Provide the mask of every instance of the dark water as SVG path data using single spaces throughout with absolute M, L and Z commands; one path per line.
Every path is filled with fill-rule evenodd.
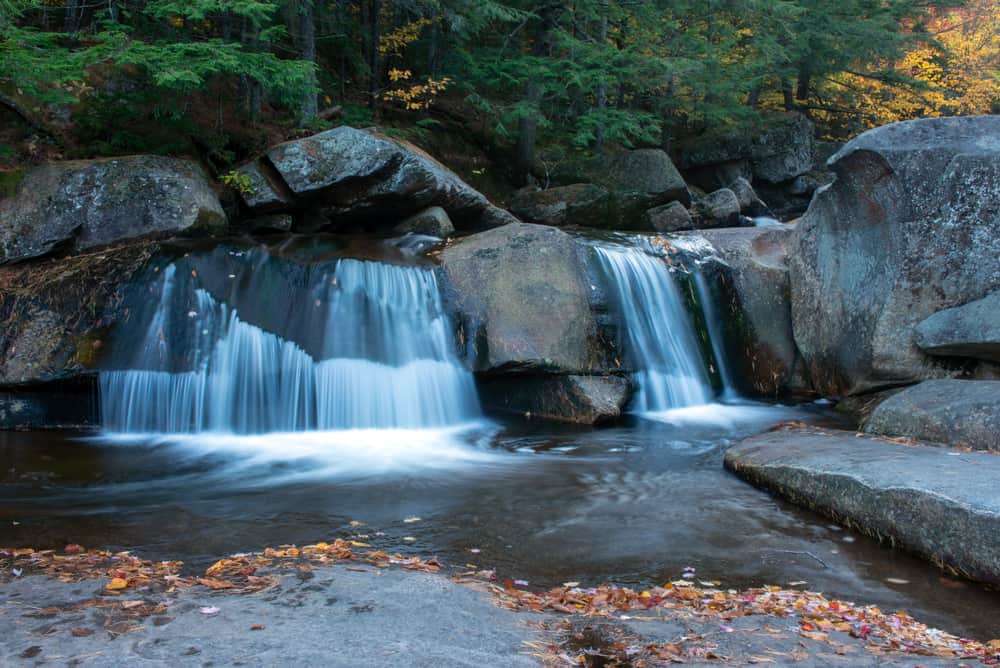
M 983 639 L 1000 637 L 1000 594 L 942 577 L 938 569 L 759 492 L 722 469 L 722 456 L 727 445 L 785 419 L 830 420 L 815 408 L 705 407 L 672 424 L 642 419 L 620 427 L 592 430 L 505 421 L 475 424 L 464 430 L 347 432 L 234 437 L 201 435 L 170 439 L 115 439 L 59 433 L 0 433 L 0 545 L 59 547 L 69 542 L 134 551 L 153 558 L 179 558 L 199 566 L 225 554 L 285 543 L 303 544 L 359 532 L 375 545 L 437 555 L 452 564 L 472 563 L 541 588 L 570 580 L 644 585 L 677 578 L 686 566 L 696 567 L 699 580 L 719 580 L 732 587 L 805 581 L 804 587 L 847 599 L 903 610 L 937 627 Z

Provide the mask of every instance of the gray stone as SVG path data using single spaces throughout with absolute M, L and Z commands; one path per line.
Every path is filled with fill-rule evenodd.
M 934 355 L 966 357 L 996 362 L 1000 362 L 1000 290 L 981 299 L 959 306 L 937 312 L 918 324 L 915 330 L 915 343 L 923 352 Z
M 527 417 L 556 421 L 592 425 L 613 422 L 620 418 L 631 395 L 632 385 L 626 376 L 545 375 L 531 376 L 520 375 L 485 379 L 480 384 L 480 399 L 487 408 L 499 411 L 516 413 Z
M 736 195 L 731 189 L 720 189 L 698 199 L 692 207 L 692 217 L 697 228 L 725 227 L 739 226 L 740 205 Z
M 790 258 L 794 333 L 816 389 L 827 395 L 853 394 L 954 373 L 923 353 L 914 344 L 914 326 L 940 310 L 977 300 L 1000 288 L 1000 253 L 996 253 L 996 239 L 1000 237 L 1000 117 L 937 118 L 899 123 L 872 130 L 852 140 L 829 160 L 837 181 L 818 191 L 799 225 Z
M 744 394 L 770 397 L 805 393 L 809 388 L 792 330 L 789 274 L 787 266 L 788 245 L 791 240 L 792 227 L 746 227 L 702 231 L 690 236 L 706 240 L 721 263 L 705 262 L 702 267 L 713 288 L 712 292 L 721 318 L 724 334 L 724 346 L 739 390 Z
M 897 444 L 848 432 L 790 428 L 759 435 L 737 444 L 726 453 L 725 466 L 743 478 L 807 508 L 829 516 L 842 523 L 917 554 L 969 578 L 996 585 L 1000 583 L 1000 485 L 1000 457 L 986 453 L 964 453 L 958 458 L 941 448 Z
M 677 200 L 668 204 L 649 209 L 646 213 L 650 228 L 659 232 L 673 232 L 694 229 L 694 222 L 687 208 Z
M 217 195 L 199 166 L 189 161 L 157 156 L 135 156 L 122 158 L 54 163 L 31 170 L 18 184 L 14 197 L 0 200 L 0 263 L 42 256 L 62 246 L 77 251 L 144 236 L 173 234 L 200 229 L 216 229 L 226 226 L 226 217 Z
M 440 206 L 455 223 L 473 224 L 489 205 L 486 198 L 425 152 L 411 144 L 373 132 L 342 126 L 319 134 L 277 145 L 267 152 L 267 158 L 301 205 L 321 207 L 331 224 L 375 220 L 384 217 L 400 218 L 431 206 Z
M 758 196 L 750 182 L 747 179 L 740 177 L 728 184 L 727 188 L 734 193 L 738 201 L 740 213 L 749 217 L 774 217 L 774 215 L 763 201 Z
M 509 224 L 523 222 L 507 210 L 497 206 L 490 204 L 476 220 L 474 226 L 469 226 L 468 229 L 476 231 L 480 231 L 494 228 Z
M 595 366 L 596 327 L 589 303 L 587 269 L 573 237 L 556 228 L 523 223 L 516 223 L 466 237 L 448 246 L 440 255 L 444 277 L 457 313 L 470 365 L 475 371 L 522 370 L 554 370 L 584 374 Z
M 943 379 L 926 381 L 893 394 L 874 409 L 865 426 L 866 432 L 897 437 L 905 437 L 953 446 L 960 446 L 980 450 L 1000 450 L 1000 381 Z
M 246 180 L 238 189 L 241 198 L 248 209 L 254 213 L 264 213 L 276 211 L 290 210 L 294 205 L 294 196 L 267 160 L 263 158 L 244 165 L 235 170 L 240 179 Z
M 440 207 L 435 206 L 408 217 L 393 228 L 394 232 L 400 234 L 412 233 L 423 234 L 444 238 L 454 233 L 455 229 L 447 213 Z

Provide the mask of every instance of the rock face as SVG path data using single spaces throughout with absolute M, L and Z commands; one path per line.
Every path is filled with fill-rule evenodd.
M 774 217 L 774 215 L 766 204 L 760 199 L 750 183 L 747 179 L 741 177 L 736 179 L 726 187 L 733 192 L 737 198 L 740 214 L 750 217 Z
M 806 393 L 809 388 L 792 330 L 789 274 L 786 262 L 788 245 L 791 239 L 792 228 L 783 227 L 757 227 L 705 230 L 690 236 L 706 240 L 721 263 L 707 262 L 702 264 L 723 324 L 726 354 L 741 393 L 769 397 Z
M 268 211 L 308 208 L 319 213 L 322 225 L 361 224 L 368 228 L 384 220 L 393 223 L 428 207 L 439 206 L 458 224 L 473 226 L 489 205 L 485 197 L 422 150 L 408 143 L 373 132 L 342 126 L 316 135 L 280 144 L 270 149 L 262 159 L 239 169 L 257 186 L 244 196 L 244 203 L 252 210 Z
M 924 352 L 931 355 L 965 357 L 1000 362 L 1000 290 L 981 299 L 959 306 L 937 312 L 918 324 L 915 330 L 915 343 Z
M 626 377 L 613 375 L 601 376 L 553 375 L 549 376 L 522 376 L 488 379 L 480 383 L 480 399 L 493 409 L 548 420 L 584 424 L 600 424 L 615 421 L 620 418 L 631 395 L 631 383 Z
M 452 292 L 471 367 L 477 372 L 545 369 L 574 373 L 584 373 L 600 365 L 594 342 L 596 327 L 589 303 L 587 271 L 580 249 L 569 235 L 555 228 L 523 223 L 508 225 L 461 239 L 444 250 L 440 257 L 446 283 Z
M 0 267 L 0 386 L 31 386 L 50 381 L 59 381 L 86 376 L 98 361 L 107 329 L 125 315 L 120 309 L 121 293 L 160 245 L 153 243 L 138 243 L 133 245 L 61 259 Z
M 898 545 L 977 581 L 1000 584 L 1000 487 L 995 483 L 1000 473 L 1000 456 L 983 453 L 966 453 L 956 458 L 939 448 L 895 444 L 872 438 L 857 438 L 854 432 L 831 432 L 797 428 L 766 433 L 741 442 L 726 452 L 725 466 L 744 479 L 863 532 Z
M 0 263 L 42 256 L 59 247 L 82 250 L 149 235 L 182 233 L 190 230 L 223 228 L 227 221 L 218 197 L 199 166 L 189 161 L 155 156 L 135 156 L 123 158 L 55 163 L 31 170 L 18 185 L 14 197 L 0 201 Z
M 441 207 L 431 207 L 423 211 L 413 215 L 403 221 L 394 228 L 393 232 L 404 234 L 408 233 L 423 234 L 444 238 L 454 233 L 455 228 L 446 212 Z
M 865 425 L 865 431 L 872 433 L 984 450 L 1000 450 L 1000 381 L 986 381 L 945 379 L 926 381 L 894 394 L 876 407 Z
M 977 300 L 1000 288 L 1000 256 L 995 249 L 1000 233 L 1000 116 L 929 119 L 900 123 L 872 130 L 849 142 L 829 160 L 837 181 L 817 193 L 798 228 L 790 258 L 793 324 L 797 344 L 808 365 L 813 384 L 821 392 L 834 395 L 857 393 L 949 374 L 914 345 L 914 326 L 938 311 Z

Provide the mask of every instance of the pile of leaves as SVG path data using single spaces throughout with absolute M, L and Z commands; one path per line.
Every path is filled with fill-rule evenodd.
M 378 550 L 356 551 L 371 545 L 357 541 L 338 538 L 330 543 L 322 542 L 300 548 L 293 545 L 268 548 L 261 552 L 234 555 L 215 562 L 201 575 L 184 574 L 182 561 L 151 561 L 137 557 L 128 552 L 89 550 L 79 545 L 69 545 L 62 551 L 25 548 L 0 548 L 0 582 L 8 582 L 17 576 L 42 575 L 56 578 L 64 582 L 79 582 L 87 579 L 106 578 L 105 596 L 137 590 L 168 591 L 199 586 L 242 594 L 255 593 L 278 585 L 277 577 L 259 572 L 263 569 L 292 569 L 304 571 L 338 562 L 351 562 L 373 566 L 378 569 L 395 567 L 426 572 L 438 572 L 442 565 L 434 558 L 407 557 Z
M 902 611 L 887 613 L 874 606 L 863 607 L 839 600 L 830 600 L 819 593 L 776 587 L 762 587 L 742 591 L 718 589 L 711 582 L 698 586 L 684 579 L 643 591 L 609 585 L 593 588 L 563 586 L 544 592 L 532 592 L 515 587 L 513 582 L 506 581 L 501 585 L 489 583 L 485 587 L 494 594 L 501 606 L 514 610 L 542 612 L 550 610 L 567 614 L 612 617 L 643 611 L 666 611 L 674 615 L 721 623 L 752 615 L 764 615 L 788 619 L 798 625 L 798 634 L 808 639 L 834 643 L 835 633 L 843 633 L 864 641 L 868 650 L 878 654 L 895 652 L 955 659 L 976 659 L 988 665 L 1000 665 L 1000 639 L 984 643 L 955 636 L 920 623 Z M 643 648 L 660 659 L 683 658 L 684 648 L 678 643 L 658 643 Z

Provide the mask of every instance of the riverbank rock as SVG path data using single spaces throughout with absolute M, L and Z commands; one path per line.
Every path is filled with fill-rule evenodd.
M 312 136 L 283 143 L 269 149 L 261 159 L 238 169 L 250 181 L 243 202 L 252 211 L 311 210 L 311 225 L 317 227 L 338 227 L 357 225 L 367 229 L 396 224 L 403 219 L 429 207 L 441 207 L 457 225 L 474 227 L 489 205 L 485 197 L 428 154 L 412 144 L 371 131 L 342 126 Z
M 697 199 L 692 207 L 691 214 L 696 228 L 734 227 L 739 226 L 739 219 L 741 210 L 738 198 L 732 190 L 722 188 Z
M 806 508 L 825 514 L 841 523 L 915 553 L 967 577 L 990 584 L 1000 584 L 1000 489 L 995 482 L 1000 478 L 1000 456 L 984 453 L 963 453 L 961 457 L 949 456 L 948 449 L 897 444 L 870 437 L 861 439 L 853 432 L 825 431 L 802 428 L 789 428 L 762 434 L 743 441 L 727 451 L 724 465 L 738 476 Z
M 737 198 L 740 213 L 751 218 L 758 217 L 767 217 L 774 218 L 775 214 L 770 209 L 759 197 L 750 182 L 746 178 L 739 177 L 727 186 L 727 189 L 733 192 Z
M 511 202 L 511 212 L 525 222 L 561 227 L 570 225 L 596 227 L 605 227 L 609 224 L 611 197 L 608 191 L 596 185 L 587 183 L 580 183 L 540 190 L 529 188 L 518 189 Z
M 787 265 L 788 244 L 791 240 L 792 228 L 783 226 L 705 230 L 685 236 L 695 239 L 703 239 L 711 248 L 711 254 L 720 262 L 706 261 L 702 265 L 721 319 L 724 335 L 724 348 L 740 392 L 744 395 L 769 397 L 804 394 L 810 390 L 792 330 L 789 271 Z
M 865 426 L 866 432 L 895 437 L 905 437 L 953 446 L 967 447 L 978 450 L 1000 450 L 1000 381 L 943 379 L 926 381 L 893 394 L 874 409 Z
M 596 375 L 592 376 L 570 375 L 528 376 L 520 375 L 485 379 L 479 384 L 481 402 L 490 410 L 519 414 L 526 417 L 564 422 L 593 425 L 617 421 L 623 414 L 632 393 L 632 384 L 626 376 Z
M 549 371 L 583 374 L 600 367 L 602 356 L 595 341 L 596 327 L 589 303 L 590 286 L 582 253 L 571 236 L 555 228 L 518 222 L 469 236 L 452 243 L 440 255 L 443 274 L 462 329 L 467 359 L 471 368 L 476 372 Z
M 217 195 L 199 166 L 188 161 L 158 156 L 135 156 L 121 158 L 53 163 L 31 170 L 20 181 L 13 197 L 0 200 L 0 264 L 44 255 L 59 249 L 80 251 L 138 237 L 175 234 L 199 230 L 218 230 L 226 226 L 226 217 Z
M 807 364 L 815 388 L 827 395 L 854 394 L 954 373 L 914 345 L 914 327 L 939 310 L 972 302 L 1000 289 L 1000 256 L 995 249 L 1000 233 L 1000 116 L 927 119 L 894 124 L 866 132 L 845 145 L 829 162 L 837 177 L 834 183 L 818 192 L 798 228 L 790 255 L 793 327 L 797 344 Z
M 981 299 L 959 306 L 939 311 L 918 324 L 915 329 L 915 343 L 923 352 L 933 355 L 972 358 L 996 362 L 1000 362 L 1000 290 Z
M 667 233 L 694 229 L 695 225 L 690 213 L 685 206 L 678 201 L 649 209 L 646 213 L 649 227 L 655 231 Z

